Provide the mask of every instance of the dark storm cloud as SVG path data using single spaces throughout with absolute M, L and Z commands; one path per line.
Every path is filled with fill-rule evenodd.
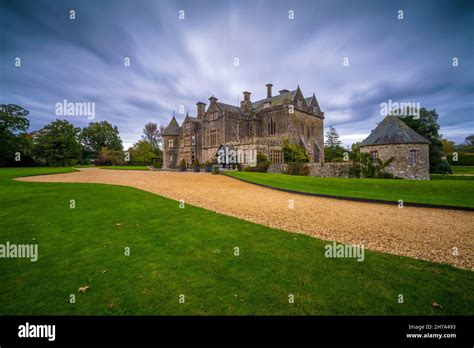
M 187 112 L 195 116 L 195 103 L 215 94 L 222 102 L 237 104 L 244 90 L 252 91 L 252 101 L 265 97 L 265 84 L 272 81 L 276 94 L 279 89 L 294 89 L 298 84 L 307 97 L 315 92 L 321 106 L 326 113 L 326 126 L 332 124 L 337 128 L 347 146 L 364 138 L 381 119 L 380 104 L 389 100 L 416 102 L 429 109 L 438 109 L 443 135 L 459 142 L 474 130 L 473 112 L 474 74 L 472 52 L 474 12 L 472 4 L 467 1 L 187 1 L 108 0 L 95 1 L 18 0 L 1 2 L 1 32 L 2 38 L 0 91 L 2 103 L 18 103 L 29 110 L 34 130 L 55 119 L 54 105 L 62 100 L 96 102 L 96 120 L 107 120 L 117 125 L 126 144 L 138 140 L 144 124 L 150 121 L 166 124 L 174 110 L 180 121 Z M 86 117 L 69 118 L 76 126 L 85 126 L 89 121 Z M 14 67 L 14 57 L 22 57 L 22 68 Z M 458 57 L 460 65 L 455 69 L 451 64 L 452 57 Z M 76 11 L 76 20 L 70 20 L 67 13 L 72 9 Z M 404 10 L 404 20 L 397 20 L 397 10 Z M 349 57 L 350 67 L 342 67 L 343 57 Z M 177 13 L 185 10 L 185 20 L 179 20 Z M 124 67 L 125 56 L 130 58 L 131 67 Z M 289 10 L 294 11 L 295 20 L 288 20 Z M 234 67 L 234 57 L 239 59 L 239 67 Z M 184 114 L 179 114 L 180 106 L 184 106 Z

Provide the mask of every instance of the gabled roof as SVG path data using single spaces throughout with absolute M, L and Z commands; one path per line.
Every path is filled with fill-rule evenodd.
M 393 115 L 388 115 L 384 119 L 359 146 L 390 144 L 399 144 L 422 143 L 430 144 L 430 142 L 411 128 L 398 117 Z
M 183 123 L 187 121 L 194 122 L 201 122 L 201 120 L 199 118 L 195 117 L 188 116 L 190 115 L 188 114 L 187 114 L 183 122 Z
M 174 116 L 173 117 L 168 125 L 164 130 L 162 135 L 166 136 L 167 135 L 179 135 L 180 128 Z
M 216 102 L 217 106 L 223 111 L 229 112 L 230 113 L 234 113 L 241 114 L 242 112 L 241 108 L 237 106 L 232 105 L 220 102 Z
M 252 108 L 254 109 L 258 109 L 262 107 L 266 101 L 270 101 L 272 106 L 275 106 L 284 104 L 288 101 L 293 100 L 294 97 L 297 91 L 298 90 L 294 90 L 288 92 L 277 95 L 270 98 L 266 98 L 252 103 Z

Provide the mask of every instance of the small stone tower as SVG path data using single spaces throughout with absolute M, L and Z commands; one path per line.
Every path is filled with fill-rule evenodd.
M 180 128 L 174 116 L 170 122 L 163 132 L 163 168 L 168 169 L 177 168 L 179 164 L 178 162 L 179 136 Z
M 373 159 L 378 158 L 382 161 L 386 161 L 392 157 L 395 159 L 392 162 L 385 170 L 396 177 L 408 179 L 429 180 L 429 141 L 411 128 L 406 124 L 397 116 L 389 115 L 382 121 L 360 145 L 360 152 L 370 153 Z

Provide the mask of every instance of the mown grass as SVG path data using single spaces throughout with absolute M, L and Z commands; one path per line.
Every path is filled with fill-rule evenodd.
M 39 258 L 36 263 L 26 259 L 0 259 L 0 315 L 142 315 L 146 314 L 167 315 L 317 315 L 382 314 L 407 315 L 474 314 L 474 273 L 449 266 L 397 256 L 366 251 L 364 263 L 352 259 L 332 259 L 324 257 L 326 241 L 270 228 L 191 206 L 180 209 L 178 202 L 132 188 L 97 184 L 38 183 L 13 181 L 13 177 L 68 171 L 64 168 L 20 168 L 16 169 L 0 169 L 0 243 L 39 243 Z M 78 293 L 78 287 L 92 286 L 85 294 Z M 185 294 L 185 304 L 179 304 L 179 294 Z M 76 303 L 69 303 L 70 294 L 76 294 Z M 443 310 L 432 307 L 434 301 L 443 305 Z M 296 298 L 293 305 L 287 300 L 290 293 Z M 123 255 L 126 247 L 130 247 L 130 256 Z M 234 255 L 235 247 L 239 247 L 239 256 Z M 75 202 L 75 209 L 70 208 L 72 198 Z M 397 302 L 401 293 L 404 303 Z
M 455 174 L 470 174 L 474 175 L 474 166 L 451 166 L 454 175 Z
M 423 181 L 392 179 L 360 179 L 326 178 L 277 174 L 232 171 L 225 174 L 229 176 L 265 185 L 296 191 L 345 197 L 375 199 L 397 202 L 401 200 L 406 202 L 467 207 L 474 207 L 474 181 L 465 180 L 461 181 L 428 180 Z

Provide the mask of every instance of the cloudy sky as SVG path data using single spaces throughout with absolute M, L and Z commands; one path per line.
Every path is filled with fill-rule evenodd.
M 197 101 L 207 102 L 212 93 L 222 102 L 238 105 L 244 90 L 252 92 L 252 101 L 266 97 L 265 83 L 273 82 L 275 94 L 280 89 L 295 89 L 298 84 L 306 97 L 314 92 L 326 116 L 325 126 L 335 125 L 345 145 L 364 139 L 381 119 L 380 104 L 384 102 L 416 102 L 429 109 L 436 109 L 440 116 L 441 130 L 445 137 L 459 142 L 474 131 L 474 5 L 466 1 L 365 1 L 359 0 L 329 1 L 271 1 L 241 0 L 225 1 L 97 0 L 64 1 L 54 0 L 0 0 L 1 52 L 0 103 L 17 103 L 30 111 L 31 130 L 35 130 L 57 118 L 66 118 L 81 128 L 91 121 L 85 116 L 57 117 L 55 104 L 62 101 L 95 103 L 95 121 L 106 120 L 118 126 L 126 147 L 139 139 L 144 124 L 150 121 L 166 125 L 174 111 L 180 122 L 188 111 L 194 117 Z M 453 57 L 458 58 L 459 66 L 453 68 Z M 70 19 L 70 10 L 75 10 L 75 19 Z M 15 66 L 16 58 L 21 58 L 21 66 Z M 348 58 L 349 66 L 343 66 L 344 58 Z M 403 19 L 399 19 L 399 10 L 403 10 Z M 127 56 L 131 66 L 125 66 Z

